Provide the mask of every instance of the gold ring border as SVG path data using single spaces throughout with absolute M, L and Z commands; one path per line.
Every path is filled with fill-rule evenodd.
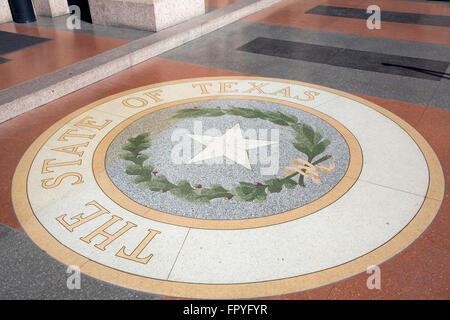
M 202 229 L 212 229 L 233 230 L 253 228 L 275 225 L 304 217 L 318 211 L 334 202 L 341 197 L 353 186 L 360 174 L 363 162 L 361 149 L 357 140 L 351 132 L 336 120 L 325 114 L 302 105 L 273 98 L 234 95 L 228 96 L 213 96 L 184 99 L 156 106 L 142 111 L 130 117 L 116 126 L 104 137 L 95 150 L 92 163 L 93 173 L 98 185 L 110 199 L 123 208 L 133 213 L 148 219 L 179 226 Z M 127 127 L 139 119 L 151 113 L 177 105 L 187 103 L 220 99 L 235 99 L 268 101 L 289 106 L 304 111 L 321 119 L 335 128 L 342 136 L 348 145 L 350 156 L 347 170 L 344 176 L 330 191 L 319 198 L 303 206 L 269 216 L 245 219 L 227 220 L 190 218 L 172 214 L 147 207 L 127 197 L 110 179 L 105 169 L 106 154 L 110 145 L 119 134 Z
M 24 154 L 17 167 L 13 178 L 11 196 L 15 212 L 22 227 L 33 241 L 43 250 L 56 259 L 67 265 L 78 265 L 83 273 L 101 280 L 132 289 L 144 291 L 162 295 L 195 298 L 224 299 L 247 298 L 273 296 L 302 291 L 330 284 L 350 277 L 366 271 L 367 267 L 371 265 L 379 265 L 405 249 L 417 239 L 429 226 L 437 214 L 444 198 L 445 186 L 444 174 L 438 158 L 434 151 L 421 134 L 405 121 L 391 112 L 369 101 L 345 92 L 313 84 L 296 81 L 273 78 L 257 77 L 203 77 L 165 82 L 126 91 L 97 101 L 74 112 L 60 120 L 38 137 Z M 330 92 L 353 100 L 363 104 L 377 111 L 393 121 L 409 134 L 421 150 L 426 160 L 429 171 L 429 184 L 427 192 L 421 207 L 414 218 L 395 236 L 382 245 L 363 256 L 334 267 L 313 273 L 281 279 L 253 283 L 231 284 L 203 284 L 179 282 L 147 278 L 127 273 L 90 260 L 76 253 L 59 242 L 41 225 L 35 216 L 28 201 L 27 191 L 27 182 L 28 172 L 35 155 L 51 134 L 71 119 L 98 105 L 127 94 L 159 86 L 185 82 L 216 80 L 235 80 L 245 80 L 273 81 L 311 87 Z

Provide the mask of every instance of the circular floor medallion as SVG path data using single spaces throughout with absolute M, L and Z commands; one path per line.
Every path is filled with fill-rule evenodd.
M 335 201 L 351 187 L 361 170 L 361 150 L 355 137 L 342 125 L 326 115 L 301 105 L 267 97 L 229 96 L 217 96 L 176 102 L 145 110 L 130 118 L 132 122 L 117 126 L 101 142 L 94 155 L 94 174 L 103 191 L 119 205 L 134 213 L 151 219 L 183 226 L 216 229 L 241 229 L 275 224 L 299 218 L 315 212 Z M 219 138 L 239 125 L 238 132 L 254 141 L 259 142 L 262 146 L 248 150 L 248 167 L 223 155 L 196 162 L 191 160 L 202 155 L 202 144 L 191 137 L 209 137 L 207 132 L 215 131 L 215 137 Z M 296 172 L 288 173 L 283 169 L 294 170 L 299 167 L 297 159 L 309 160 L 322 169 L 334 168 L 314 181 Z M 300 138 L 306 138 L 302 132 L 311 128 L 317 136 L 316 141 L 308 147 L 312 150 L 327 145 L 320 153 L 310 154 L 311 159 L 297 150 L 300 129 Z M 141 156 L 133 159 L 133 153 L 124 149 L 130 146 L 130 139 L 134 139 L 145 134 L 143 147 L 137 151 Z M 255 192 L 255 198 L 242 201 L 237 190 L 244 184 L 251 184 L 249 192 Z M 277 118 L 267 120 L 263 117 L 273 113 L 281 117 L 293 117 L 291 122 L 277 122 Z M 186 194 L 179 192 L 180 181 L 188 181 Z M 148 159 L 136 168 L 136 163 L 143 155 Z M 150 178 L 148 182 L 143 175 L 145 165 Z M 205 116 L 200 113 L 220 112 L 214 116 Z M 247 112 L 262 112 L 259 118 Z M 191 111 L 195 116 L 177 116 Z M 165 185 L 160 184 L 163 179 L 170 182 Z M 271 141 L 259 139 L 263 135 Z M 215 185 L 220 191 L 214 193 Z M 305 182 L 299 184 L 300 177 Z M 259 193 L 263 198 L 256 198 Z
M 128 91 L 106 98 L 80 109 L 56 123 L 35 141 L 19 163 L 13 180 L 12 195 L 15 211 L 24 229 L 41 248 L 63 263 L 80 266 L 82 272 L 106 281 L 134 289 L 165 295 L 195 298 L 244 298 L 270 296 L 306 290 L 341 280 L 365 271 L 370 266 L 382 263 L 405 248 L 421 235 L 438 212 L 444 193 L 444 182 L 439 160 L 425 139 L 407 123 L 379 106 L 352 95 L 316 85 L 278 79 L 251 77 L 219 77 L 190 79 L 161 83 Z

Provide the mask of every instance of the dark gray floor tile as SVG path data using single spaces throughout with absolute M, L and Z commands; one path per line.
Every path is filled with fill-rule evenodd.
M 382 10 L 380 13 L 381 17 L 381 21 L 390 22 L 425 25 L 448 27 L 450 27 L 450 16 L 438 15 L 424 14 L 401 12 L 388 11 Z M 312 14 L 359 19 L 366 19 L 373 13 L 367 13 L 365 9 L 345 7 L 319 5 L 305 12 L 308 14 Z
M 304 13 L 311 14 L 322 15 L 340 17 L 360 19 L 367 19 L 370 15 L 363 9 L 334 6 L 319 5 L 314 7 Z
M 252 53 L 235 50 L 258 37 L 274 38 L 291 41 L 295 41 L 326 46 L 331 45 L 345 49 L 358 49 L 388 54 L 404 54 L 409 57 L 415 58 L 443 60 L 450 61 L 450 51 L 447 46 L 443 46 L 413 42 L 351 35 L 269 25 L 240 21 L 165 53 L 161 57 L 194 64 L 262 76 L 297 80 L 317 84 L 348 92 L 425 105 L 430 102 L 433 93 L 443 80 L 435 81 L 392 74 L 387 74 L 337 66 Z M 440 105 L 432 105 L 438 107 L 444 107 Z
M 66 285 L 69 274 L 66 273 L 67 267 L 49 256 L 32 242 L 25 234 L 0 224 L 0 279 L 2 279 L 0 286 L 0 299 L 121 299 L 160 299 L 160 296 L 131 290 L 110 284 L 93 278 L 83 274 L 81 276 L 81 289 L 77 290 L 69 290 Z
M 3 31 L 0 31 L 0 55 L 1 55 L 21 50 L 28 47 L 40 44 L 44 42 L 50 41 L 51 39 L 44 38 L 31 36 Z
M 345 49 L 331 59 L 327 64 L 349 68 L 392 74 L 416 78 L 426 79 L 436 81 L 440 81 L 442 77 L 445 77 L 445 72 L 449 65 L 449 62 L 400 56 L 368 52 L 349 49 Z
M 385 73 L 438 81 L 444 76 L 445 71 L 449 65 L 449 62 L 384 54 L 357 50 L 311 44 L 302 42 L 298 42 L 259 37 L 237 49 L 243 51 L 304 61 L 321 63 L 330 65 L 369 71 Z
M 261 37 L 259 37 L 238 48 L 237 50 L 248 52 L 291 59 L 307 61 L 309 62 L 326 63 L 344 49 L 340 48 L 310 44 L 276 39 Z
M 283 40 L 302 42 L 313 44 L 351 49 L 371 52 L 412 57 L 435 60 L 450 61 L 450 50 L 448 50 L 448 46 L 429 43 L 425 43 L 383 38 L 372 37 L 316 30 L 304 29 L 273 25 L 240 21 L 239 24 L 244 26 L 242 30 L 248 34 L 253 36 L 252 39 L 261 36 Z
M 446 45 L 442 45 L 434 44 L 382 38 L 361 36 L 357 35 L 298 28 L 259 23 L 249 22 L 241 20 L 216 31 L 208 36 L 215 37 L 219 40 L 223 41 L 225 45 L 235 45 L 239 42 L 241 46 L 250 41 L 258 37 L 263 37 L 291 41 L 301 42 L 319 45 L 337 47 L 358 50 L 380 53 L 413 57 L 435 60 L 450 61 L 450 51 Z M 217 43 L 217 45 L 222 45 L 222 43 Z

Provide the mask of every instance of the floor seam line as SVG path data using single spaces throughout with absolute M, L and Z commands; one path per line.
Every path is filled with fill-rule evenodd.
M 92 261 L 91 259 L 87 258 L 87 260 L 79 266 L 80 270 L 82 270 L 80 269 L 88 263 Z
M 189 228 L 184 239 L 182 243 L 172 266 L 169 272 L 166 280 L 169 280 L 171 274 L 178 260 L 178 258 L 183 248 L 187 238 L 190 232 L 191 228 Z
M 370 183 L 370 184 L 382 187 L 397 191 L 410 194 L 416 196 L 426 199 L 427 198 L 430 198 L 425 195 L 422 195 L 407 191 L 403 190 L 388 186 L 379 184 L 374 182 L 369 181 L 364 179 L 358 179 L 358 181 L 367 182 L 365 183 Z
M 124 119 L 122 120 L 126 120 L 130 117 L 125 117 L 121 115 L 115 114 L 114 113 L 102 110 L 95 110 L 101 113 L 103 113 L 110 116 L 114 116 Z M 114 101 L 113 100 L 105 102 L 105 104 Z M 89 111 L 95 108 L 94 106 L 93 108 L 92 108 L 86 111 Z M 98 106 L 104 105 L 102 104 Z
M 433 90 L 432 95 L 431 93 L 430 97 L 425 105 L 425 106 L 429 107 L 430 105 L 430 104 L 434 98 L 434 97 L 436 93 L 440 87 L 442 83 L 441 80 L 443 79 L 441 78 L 438 83 L 437 83 L 435 88 Z
M 317 104 L 313 106 L 307 106 L 307 107 L 312 109 L 316 109 L 333 101 L 338 99 L 342 97 L 343 96 L 341 96 L 337 94 L 336 95 L 335 93 L 336 97 L 334 97 L 328 100 L 321 103 Z M 330 114 L 329 116 L 331 117 Z
M 348 50 L 346 49 L 348 48 L 339 48 L 339 49 L 331 58 L 327 60 L 326 64 L 329 65 L 330 65 L 330 64 L 333 60 L 334 59 L 338 56 Z
M 330 289 L 330 290 L 327 296 L 326 300 L 329 300 L 329 298 L 331 294 L 331 293 L 333 290 L 335 286 L 334 284 Z
M 420 116 L 415 126 L 418 127 L 414 129 L 418 130 L 416 129 L 420 126 L 419 125 L 424 117 L 424 115 L 428 108 L 430 108 L 429 106 L 425 106 L 425 107 Z

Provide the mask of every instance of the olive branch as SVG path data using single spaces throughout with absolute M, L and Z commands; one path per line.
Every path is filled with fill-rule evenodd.
M 147 132 L 135 137 L 129 138 L 127 143 L 121 148 L 128 152 L 120 156 L 124 159 L 133 162 L 126 167 L 126 174 L 135 176 L 134 181 L 139 188 L 157 192 L 169 192 L 174 196 L 188 202 L 207 204 L 213 199 L 222 198 L 229 200 L 234 197 L 239 201 L 256 201 L 261 202 L 267 200 L 267 191 L 271 193 L 280 193 L 284 187 L 291 190 L 299 185 L 304 187 L 304 175 L 300 175 L 298 181 L 293 180 L 300 173 L 296 172 L 282 178 L 267 179 L 264 183 L 256 182 L 240 182 L 228 190 L 218 184 L 212 184 L 208 189 L 199 184 L 191 185 L 187 180 L 180 180 L 176 183 L 171 182 L 163 175 L 159 174 L 151 163 L 144 164 L 150 155 L 141 153 L 152 145 Z M 278 111 L 271 111 L 233 107 L 228 109 L 214 108 L 203 108 L 195 107 L 178 111 L 172 118 L 181 119 L 203 117 L 217 117 L 225 115 L 241 116 L 247 118 L 257 118 L 269 121 L 280 126 L 289 126 L 293 131 L 294 140 L 292 142 L 293 146 L 308 157 L 308 162 L 316 165 L 332 157 L 327 155 L 313 161 L 316 157 L 323 153 L 331 142 L 329 138 L 323 139 L 323 132 L 319 127 L 315 130 L 308 124 L 299 122 L 295 115 L 285 114 Z

